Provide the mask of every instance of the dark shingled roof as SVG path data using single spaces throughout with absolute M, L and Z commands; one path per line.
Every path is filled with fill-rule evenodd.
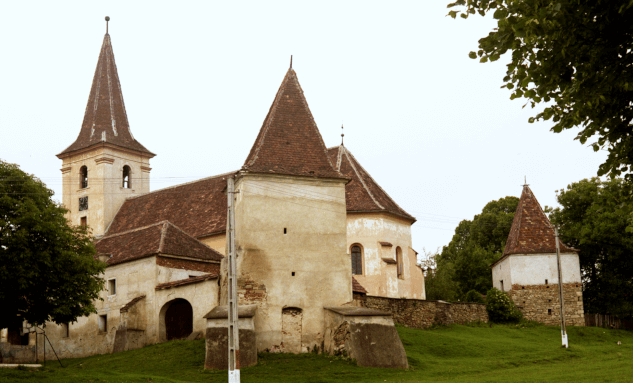
M 193 237 L 198 238 L 211 234 L 215 234 L 226 231 L 227 198 L 223 191 L 226 186 L 226 179 L 231 173 L 220 175 L 156 191 L 140 196 L 127 199 L 121 207 L 107 231 L 107 235 L 128 231 L 138 227 L 147 226 L 165 220 L 169 221 Z
M 555 253 L 556 249 L 554 228 L 543 211 L 539 203 L 528 186 L 525 185 L 514 217 L 512 225 L 506 244 L 503 257 L 513 254 Z M 560 241 L 560 253 L 576 252 L 576 250 L 567 246 Z
M 60 156 L 98 144 L 107 143 L 146 154 L 151 157 L 156 156 L 134 139 L 130 131 L 119 79 L 109 34 L 105 34 L 88 101 L 82 126 L 78 137 L 75 142 L 57 156 Z
M 218 274 L 207 274 L 195 277 L 191 277 L 186 279 L 163 283 L 156 285 L 155 290 L 160 290 L 172 288 L 190 284 L 202 282 L 204 281 L 218 278 Z
M 358 293 L 367 294 L 367 290 L 352 276 L 352 289 L 354 293 Z
M 344 178 L 339 172 L 335 170 L 328 156 L 326 147 L 311 113 L 294 70 L 290 67 L 279 89 L 261 128 L 258 136 L 243 166 L 243 170 L 256 173 L 276 174 L 330 178 Z
M 112 265 L 126 262 L 158 254 L 172 255 L 219 262 L 223 257 L 220 253 L 198 241 L 167 221 L 162 222 L 117 234 L 107 236 L 102 238 L 95 243 L 98 254 L 111 254 L 107 264 Z
M 352 179 L 346 186 L 346 204 L 348 212 L 386 212 L 414 222 L 417 220 L 401 208 L 395 202 L 378 184 L 358 162 L 345 146 L 342 145 L 337 147 L 329 148 L 328 153 L 331 160 L 339 171 L 345 176 Z

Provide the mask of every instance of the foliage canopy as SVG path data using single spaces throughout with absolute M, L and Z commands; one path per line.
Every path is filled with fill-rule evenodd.
M 508 294 L 495 288 L 491 288 L 486 295 L 486 308 L 490 321 L 496 323 L 518 322 L 523 318 L 522 314 L 518 309 Z
M 80 316 L 96 312 L 93 302 L 103 288 L 104 283 L 100 276 L 105 268 L 105 264 L 94 259 L 95 248 L 85 228 L 70 226 L 64 215 L 68 211 L 51 199 L 53 193 L 40 180 L 20 170 L 18 166 L 0 160 L 0 308 L 0 328 L 14 326 L 18 315 L 32 324 L 43 324 L 47 321 L 62 323 L 74 321 Z
M 560 237 L 563 242 L 580 250 L 579 257 L 583 283 L 583 300 L 585 311 L 592 313 L 613 314 L 623 317 L 633 317 L 633 241 L 633 235 L 626 230 L 633 209 L 630 202 L 629 187 L 622 179 L 617 178 L 604 182 L 596 178 L 573 183 L 564 190 L 557 191 L 557 200 L 561 207 L 555 209 L 547 208 L 551 222 L 560 228 Z
M 607 160 L 600 166 L 598 174 L 616 176 L 631 170 L 633 163 L 633 137 L 630 133 L 633 126 L 633 22 L 633 1 L 598 0 L 594 1 L 562 0 L 459 0 L 448 5 L 449 9 L 461 6 L 461 10 L 450 10 L 449 15 L 454 18 L 458 15 L 464 19 L 478 12 L 481 16 L 491 13 L 497 21 L 497 28 L 479 41 L 479 51 L 468 54 L 474 59 L 479 58 L 481 62 L 495 61 L 510 50 L 512 55 L 502 85 L 512 91 L 511 99 L 524 97 L 532 107 L 541 102 L 546 103 L 545 109 L 529 120 L 554 120 L 552 130 L 557 133 L 573 127 L 581 128 L 576 138 L 584 145 L 591 137 L 597 136 L 596 142 L 590 142 L 594 150 L 606 149 L 609 153 Z
M 466 292 L 473 290 L 484 295 L 492 286 L 492 278 L 490 264 L 501 258 L 519 200 L 517 197 L 509 196 L 486 204 L 481 213 L 475 216 L 472 221 L 464 220 L 460 222 L 450 243 L 443 247 L 441 254 L 437 255 L 437 269 L 431 279 L 431 285 L 427 284 L 427 299 L 440 299 L 448 300 L 465 299 Z M 429 298 L 430 293 L 433 298 Z

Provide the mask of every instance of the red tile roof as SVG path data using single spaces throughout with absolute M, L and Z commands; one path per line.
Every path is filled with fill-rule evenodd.
M 169 222 L 163 221 L 155 224 L 116 234 L 103 237 L 95 243 L 98 255 L 109 254 L 108 265 L 113 265 L 159 254 L 171 255 L 219 262 L 223 257 L 220 253 L 196 240 Z
M 134 139 L 130 131 L 119 79 L 109 34 L 105 34 L 87 105 L 83 122 L 79 135 L 75 142 L 58 155 L 62 157 L 66 154 L 98 144 L 107 143 L 146 154 L 151 157 L 155 155 Z
M 395 203 L 395 202 L 378 184 L 358 162 L 345 146 L 342 145 L 337 147 L 329 148 L 328 153 L 331 160 L 339 171 L 345 176 L 350 177 L 351 181 L 346 186 L 346 203 L 348 212 L 387 212 L 415 223 L 416 219 Z
M 352 286 L 353 292 L 358 293 L 367 294 L 367 290 L 352 276 Z
M 163 283 L 156 285 L 155 290 L 161 290 L 190 284 L 202 282 L 204 281 L 218 278 L 218 274 L 208 274 L 200 276 L 169 282 Z
M 513 254 L 555 253 L 556 251 L 554 228 L 543 211 L 539 203 L 528 186 L 525 185 L 514 217 L 512 225 L 506 244 L 503 257 Z M 576 250 L 567 246 L 560 241 L 560 253 L 576 252 Z
M 258 136 L 243 166 L 243 170 L 256 173 L 277 174 L 320 177 L 329 178 L 343 178 L 341 174 L 334 168 L 328 156 L 326 147 L 311 113 L 294 70 L 290 67 L 278 91 L 261 128 Z
M 198 238 L 227 231 L 226 230 L 227 198 L 223 191 L 226 186 L 226 179 L 231 173 L 224 174 L 156 191 L 140 196 L 127 199 L 119 210 L 107 231 L 107 235 L 128 231 L 138 227 L 147 226 L 165 220 L 170 222 L 193 237 Z

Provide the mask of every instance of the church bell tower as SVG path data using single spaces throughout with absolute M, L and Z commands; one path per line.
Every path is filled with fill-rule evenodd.
M 64 161 L 62 166 L 63 188 L 63 203 L 69 211 L 68 216 L 71 224 L 88 226 L 94 236 L 103 235 L 114 216 L 126 198 L 149 192 L 149 160 L 156 155 L 149 151 L 132 136 L 129 125 L 109 34 L 106 30 L 90 92 L 81 129 L 76 141 L 56 156 Z

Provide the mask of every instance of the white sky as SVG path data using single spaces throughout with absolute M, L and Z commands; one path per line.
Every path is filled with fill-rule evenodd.
M 61 201 L 61 161 L 54 156 L 77 139 L 105 30 L 104 16 L 110 15 L 110 33 L 130 125 L 134 137 L 157 156 L 151 160 L 151 190 L 239 169 L 244 162 L 289 65 L 290 54 L 294 55 L 293 65 L 327 147 L 340 145 L 341 122 L 345 124 L 345 145 L 397 203 L 419 220 L 413 226 L 413 247 L 420 252 L 448 244 L 460 219 L 472 219 L 487 202 L 510 195 L 519 196 L 525 175 L 541 205 L 555 205 L 555 191 L 581 179 L 594 176 L 607 153 L 596 153 L 573 139 L 578 132 L 550 133 L 551 122 L 528 124 L 527 119 L 536 113 L 522 100 L 509 101 L 510 91 L 501 88 L 508 56 L 495 63 L 482 64 L 468 58 L 468 51 L 477 50 L 477 41 L 495 27 L 494 19 L 477 17 L 467 20 L 446 18 L 448 1 L 328 1 L 298 2 L 265 1 L 240 2 L 214 1 L 0 2 L 0 157 L 39 177 L 56 192 L 55 198 Z

